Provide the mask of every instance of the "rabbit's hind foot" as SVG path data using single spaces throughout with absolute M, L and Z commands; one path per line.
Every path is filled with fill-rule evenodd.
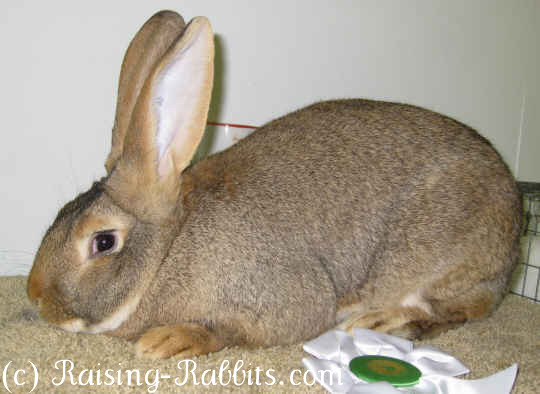
M 352 334 L 353 328 L 364 328 L 373 330 L 410 339 L 418 338 L 430 320 L 430 315 L 422 309 L 417 307 L 401 307 L 396 307 L 364 313 L 352 313 L 337 327 Z
M 173 356 L 177 356 L 183 358 L 189 358 L 217 351 L 223 348 L 224 346 L 213 333 L 201 325 L 187 323 L 185 324 L 179 324 L 155 327 L 145 332 L 135 345 L 137 355 L 157 359 L 165 359 Z
M 338 327 L 351 333 L 355 327 L 371 329 L 381 332 L 402 337 L 409 339 L 430 338 L 467 321 L 481 318 L 490 314 L 500 298 L 495 296 L 488 285 L 474 287 L 472 291 L 456 297 L 445 300 L 436 297 L 421 299 L 417 296 L 405 298 L 402 303 L 392 307 L 368 311 L 362 310 L 353 311 L 356 305 L 350 305 L 347 309 L 348 314 Z

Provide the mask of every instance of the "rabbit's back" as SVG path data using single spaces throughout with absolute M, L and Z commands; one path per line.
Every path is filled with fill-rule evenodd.
M 516 235 L 519 231 L 519 194 L 514 180 L 503 162 L 488 141 L 466 126 L 449 118 L 414 106 L 363 100 L 343 100 L 318 103 L 273 121 L 225 152 L 215 155 L 187 170 L 184 176 L 185 209 L 181 231 L 172 249 L 177 271 L 189 272 L 190 287 L 209 289 L 222 297 L 213 298 L 218 305 L 208 305 L 207 312 L 228 309 L 218 304 L 237 305 L 256 314 L 280 315 L 279 306 L 286 305 L 309 329 L 308 337 L 330 327 L 335 320 L 336 308 L 364 297 L 370 299 L 370 307 L 384 306 L 390 296 L 396 303 L 451 272 L 466 262 L 469 272 L 463 273 L 479 280 L 485 273 L 498 278 L 496 293 L 502 293 L 509 269 L 513 264 Z M 306 331 L 298 330 L 299 338 L 291 336 L 291 343 L 306 336 Z M 276 338 L 266 331 L 264 341 L 271 344 Z M 292 331 L 299 319 L 292 319 Z

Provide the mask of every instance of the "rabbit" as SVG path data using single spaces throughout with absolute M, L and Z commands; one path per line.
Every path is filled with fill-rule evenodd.
M 41 318 L 67 331 L 110 335 L 132 341 L 136 355 L 154 358 L 188 358 L 221 350 L 228 346 L 261 347 L 302 343 L 332 328 L 347 330 L 360 327 L 417 339 L 490 314 L 500 303 L 518 258 L 521 221 L 521 196 L 515 179 L 492 145 L 471 128 L 445 116 L 413 105 L 361 99 L 343 99 L 316 103 L 271 121 L 228 149 L 191 165 L 191 160 L 204 132 L 212 89 L 214 48 L 212 28 L 205 17 L 196 17 L 186 26 L 180 14 L 163 10 L 149 19 L 132 39 L 122 64 L 111 150 L 105 162 L 106 175 L 62 208 L 44 236 L 26 284 L 29 298 L 39 304 Z

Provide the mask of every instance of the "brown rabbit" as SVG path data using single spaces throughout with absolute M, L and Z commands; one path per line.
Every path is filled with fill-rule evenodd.
M 213 34 L 206 18 L 194 18 L 186 28 L 180 15 L 166 11 L 154 15 L 133 38 L 122 65 L 116 118 L 106 176 L 63 208 L 41 242 L 28 282 L 28 296 L 39 303 L 42 317 L 53 324 L 74 332 L 102 333 L 137 340 L 137 352 L 153 357 L 189 357 L 218 350 L 229 345 L 264 346 L 302 342 L 334 327 L 364 327 L 411 337 L 489 314 L 501 300 L 518 257 L 521 202 L 516 182 L 492 146 L 472 129 L 442 115 L 409 105 L 363 100 L 321 102 L 268 123 L 230 149 L 188 166 L 205 130 L 213 77 Z

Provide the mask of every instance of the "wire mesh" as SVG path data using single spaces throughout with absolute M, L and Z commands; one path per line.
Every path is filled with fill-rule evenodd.
M 524 208 L 524 223 L 521 241 L 521 259 L 514 273 L 511 288 L 511 293 L 516 294 L 536 302 L 540 304 L 540 190 L 532 184 L 522 185 Z

